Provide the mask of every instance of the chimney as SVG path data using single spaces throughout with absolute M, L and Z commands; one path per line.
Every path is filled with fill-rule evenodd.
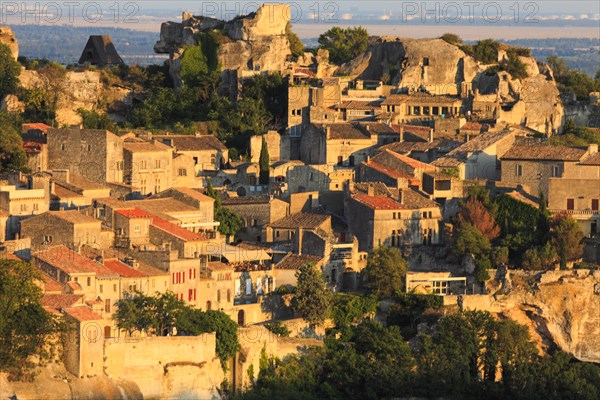
M 429 129 L 428 142 L 431 143 L 432 143 L 434 138 L 434 129 L 432 128 Z
M 402 205 L 404 205 L 403 189 L 399 189 L 398 192 L 398 197 L 397 201 Z
M 370 196 L 374 196 L 375 194 L 375 193 L 373 185 L 369 184 L 367 190 L 367 195 Z
M 588 147 L 588 151 L 589 155 L 590 155 L 598 153 L 598 144 L 589 144 Z
M 399 142 L 404 142 L 404 124 L 401 124 L 400 127 L 399 138 Z

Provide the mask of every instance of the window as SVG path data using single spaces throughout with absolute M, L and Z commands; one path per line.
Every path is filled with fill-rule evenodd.
M 66 145 L 63 141 L 63 143 L 61 143 L 61 149 L 62 151 L 66 150 Z
M 594 211 L 599 211 L 599 199 L 592 199 L 591 204 L 591 209 Z
M 227 289 L 227 302 L 231 302 L 231 290 L 229 289 Z
M 567 210 L 574 210 L 574 199 L 567 199 Z
M 217 302 L 220 302 L 221 300 L 221 290 L 217 290 Z
M 91 286 L 91 277 L 87 277 L 87 286 Z
M 140 169 L 146 169 L 147 167 L 146 161 L 144 160 L 143 159 L 140 163 Z
M 349 164 L 350 166 L 354 166 L 355 164 L 355 158 L 354 156 L 350 156 L 349 159 Z
M 193 296 L 193 291 L 194 290 L 190 289 L 188 291 L 188 301 L 191 301 Z
M 34 205 L 33 203 L 33 209 L 34 211 L 38 211 L 39 210 L 39 206 L 36 202 Z
M 25 204 L 21 204 L 20 207 L 20 211 L 23 212 L 27 211 L 27 205 Z
M 161 166 L 161 160 L 155 160 L 155 168 L 160 168 Z
M 155 185 L 154 192 L 159 194 L 161 185 L 160 178 L 155 178 Z
M 554 165 L 553 167 L 552 165 L 551 176 L 554 177 L 560 177 L 560 166 L 556 165 Z
M 519 177 L 523 175 L 523 168 L 521 164 L 517 164 L 516 167 L 516 176 L 520 176 Z
M 99 293 L 103 293 L 103 285 L 99 285 Z
M 146 187 L 147 181 L 145 180 L 141 180 L 140 183 L 140 189 L 142 194 L 146 194 L 147 192 Z
M 111 311 L 111 304 L 110 299 L 106 299 L 105 302 L 105 312 L 110 313 Z
M 90 144 L 88 144 L 87 147 L 87 151 L 90 152 L 91 152 L 91 148 L 92 148 Z
M 113 292 L 116 292 L 117 290 L 117 284 L 113 284 Z
M 343 158 L 342 156 L 338 156 L 338 160 L 337 162 L 338 166 L 342 166 L 343 164 Z
M 187 176 L 187 170 L 183 168 L 179 168 L 181 169 L 178 169 L 178 175 L 181 176 Z
M 428 57 L 424 57 L 423 60 L 423 66 L 428 66 L 430 65 L 430 61 Z

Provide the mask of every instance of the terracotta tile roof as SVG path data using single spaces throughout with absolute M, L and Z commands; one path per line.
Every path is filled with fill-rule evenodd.
M 183 135 L 155 135 L 154 138 L 161 141 L 166 144 L 168 144 L 167 140 L 171 140 L 172 146 L 178 151 L 191 151 L 214 150 L 226 151 L 227 147 L 222 143 L 213 135 L 203 135 L 199 136 Z
M 102 320 L 103 318 L 99 315 L 87 307 L 78 307 L 74 308 L 68 308 L 64 310 L 67 314 L 79 321 L 87 321 Z
M 403 203 L 406 208 L 412 210 L 426 208 L 439 208 L 439 205 L 434 201 L 422 195 L 416 191 L 408 189 L 410 190 L 403 190 Z M 398 198 L 398 189 L 392 188 L 390 190 L 392 194 L 393 198 Z
M 285 257 L 278 262 L 274 267 L 275 269 L 284 270 L 295 270 L 299 269 L 303 265 L 309 263 L 318 263 L 323 260 L 321 257 L 310 255 L 296 255 L 289 252 Z
M 405 207 L 390 197 L 378 195 L 371 196 L 361 193 L 352 195 L 352 198 L 366 206 L 373 209 L 378 210 L 398 210 L 405 209 Z
M 331 217 L 325 214 L 322 214 L 303 212 L 292 214 L 287 216 L 270 224 L 271 228 L 288 229 L 302 228 L 309 229 L 315 229 L 319 227 L 323 224 L 327 222 Z
M 207 264 L 207 268 L 212 271 L 225 270 L 231 270 L 235 269 L 234 266 L 218 261 L 214 261 L 212 262 L 208 262 Z
M 405 103 L 409 100 L 409 96 L 405 95 L 390 95 L 380 104 L 383 105 L 400 105 Z
M 487 132 L 478 136 L 475 138 L 461 145 L 442 157 L 435 160 L 432 165 L 439 167 L 452 167 L 457 166 L 465 162 L 468 158 L 470 153 L 483 151 L 506 137 L 514 134 L 514 130 L 502 130 L 504 131 L 492 132 Z
M 23 148 L 26 154 L 32 154 L 41 153 L 43 144 L 29 140 L 23 142 Z
M 139 266 L 136 270 L 150 277 L 159 276 L 169 276 L 169 272 L 153 267 L 143 262 L 139 262 Z
M 45 274 L 42 274 L 42 276 L 44 287 L 44 292 L 62 292 L 63 286 L 63 284 L 62 284 Z
M 364 183 L 355 183 L 354 188 L 354 192 L 358 193 L 359 192 L 364 193 L 362 194 L 367 194 L 369 187 L 373 187 L 374 193 L 375 195 L 386 196 L 392 195 L 389 189 L 384 183 L 380 182 L 366 182 Z
M 44 133 L 46 133 L 48 129 L 52 128 L 52 127 L 46 124 L 42 123 L 25 123 L 23 124 L 22 125 L 22 133 L 26 133 L 32 130 L 38 130 Z
M 585 165 L 600 165 L 600 152 L 598 152 L 590 155 L 580 162 L 580 164 Z
M 204 241 L 209 240 L 207 236 L 197 233 L 195 233 L 172 223 L 157 217 L 154 217 L 151 226 L 161 230 L 169 234 L 185 241 Z
M 358 124 L 344 123 L 325 124 L 315 124 L 316 127 L 322 131 L 320 132 L 326 132 L 326 129 L 329 128 L 330 132 L 329 138 L 334 140 L 345 139 L 370 139 L 369 133 Z
M 554 146 L 543 144 L 537 145 L 519 145 L 513 146 L 500 158 L 503 160 L 527 160 L 562 161 L 580 161 L 587 151 L 583 149 L 561 146 Z
M 437 170 L 437 167 L 431 165 L 401 154 L 392 151 L 386 148 L 385 152 L 401 162 L 415 169 L 422 169 L 426 171 L 433 171 Z M 375 159 L 383 153 L 381 153 L 373 158 Z
M 201 202 L 214 202 L 215 200 L 211 197 L 204 194 L 197 190 L 185 187 L 175 187 L 170 190 L 172 190 L 177 191 L 190 197 Z
M 56 309 L 71 307 L 77 303 L 81 302 L 83 295 L 69 294 L 44 294 L 40 301 L 41 305 L 45 307 Z
M 337 109 L 360 110 L 375 110 L 381 108 L 381 100 L 368 101 L 356 100 L 346 100 L 333 107 Z
M 123 144 L 123 150 L 133 153 L 134 152 L 138 153 L 149 152 L 160 152 L 169 151 L 170 147 L 166 145 L 159 141 L 151 142 L 125 141 Z
M 89 273 L 94 273 L 98 277 L 118 277 L 115 273 L 97 262 L 92 260 L 77 253 L 63 245 L 54 246 L 42 251 L 32 254 L 33 258 L 37 259 L 58 269 L 68 274 Z
M 420 181 L 412 176 L 407 174 L 400 171 L 395 170 L 384 165 L 378 163 L 374 161 L 370 160 L 370 161 L 362 163 L 366 166 L 373 169 L 394 179 L 403 178 L 409 180 L 410 185 L 414 185 L 416 186 L 420 185 Z
M 222 203 L 224 205 L 232 205 L 255 204 L 267 204 L 271 201 L 270 196 L 244 196 L 240 197 L 233 197 L 223 200 Z
M 122 277 L 146 277 L 146 275 L 138 270 L 135 269 L 117 259 L 104 259 L 104 266 L 117 274 Z
M 459 129 L 462 130 L 468 130 L 480 132 L 483 126 L 482 124 L 474 122 L 467 122 Z
M 76 210 L 69 210 L 67 211 L 48 211 L 49 215 L 53 216 L 73 224 L 79 224 L 96 223 L 100 225 L 102 222 L 90 216 L 85 215 Z
M 187 212 L 193 213 L 194 212 L 199 213 L 199 209 L 197 208 L 170 197 L 164 198 L 153 198 L 142 200 L 133 200 L 117 203 L 122 208 L 138 208 L 151 214 L 168 221 L 173 221 L 177 219 L 169 215 L 170 213 Z
M 155 217 L 151 214 L 138 208 L 135 208 L 131 209 L 120 209 L 115 211 L 115 213 L 117 213 L 123 216 L 128 219 L 147 218 L 151 218 Z

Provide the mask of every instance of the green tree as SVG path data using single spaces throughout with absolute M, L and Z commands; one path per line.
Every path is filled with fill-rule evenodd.
M 303 55 L 304 51 L 304 46 L 298 36 L 293 32 L 291 28 L 292 28 L 291 23 L 288 22 L 286 26 L 286 34 L 288 41 L 290 45 L 290 49 L 293 57 L 297 59 L 298 57 Z
M 219 358 L 224 369 L 228 360 L 234 357 L 240 348 L 238 338 L 238 328 L 236 324 L 228 315 L 221 311 L 211 310 L 203 311 L 185 306 L 177 316 L 177 327 L 178 335 L 191 335 L 196 336 L 203 333 L 216 332 L 216 353 Z
M 450 44 L 458 45 L 462 45 L 463 43 L 462 39 L 457 35 L 452 33 L 446 33 L 439 38 L 443 40 Z
M 362 273 L 369 289 L 380 298 L 389 298 L 397 295 L 403 291 L 405 276 L 408 268 L 406 263 L 398 249 L 390 247 L 382 246 L 370 254 L 368 258 L 367 265 Z
M 583 248 L 582 242 L 583 238 L 583 234 L 576 220 L 565 214 L 554 215 L 550 222 L 550 233 L 551 235 L 550 242 L 555 249 L 561 263 L 561 267 L 562 269 L 566 268 L 566 261 L 578 258 L 582 256 Z
M 454 247 L 458 256 L 463 257 L 468 254 L 472 255 L 476 258 L 481 257 L 486 257 L 491 249 L 491 245 L 489 239 L 484 236 L 473 224 L 465 223 L 458 226 Z
M 268 149 L 265 137 L 263 135 L 262 141 L 262 145 L 259 160 L 259 166 L 260 170 L 259 175 L 259 181 L 261 185 L 269 185 L 270 165 L 270 160 L 269 156 Z
M 9 377 L 20 378 L 27 374 L 33 366 L 32 357 L 37 355 L 42 361 L 48 357 L 51 344 L 47 341 L 51 336 L 64 330 L 64 326 L 60 321 L 44 310 L 40 302 L 43 293 L 37 283 L 42 279 L 41 272 L 30 264 L 22 261 L 0 260 L 0 371 L 9 372 Z
M 15 115 L 0 111 L 0 173 L 3 173 L 13 171 L 27 171 L 27 158 L 23 148 L 23 142 L 19 132 L 18 124 L 19 122 Z
M 297 282 L 294 296 L 292 302 L 292 306 L 293 310 L 301 315 L 304 320 L 308 322 L 311 326 L 316 326 L 322 324 L 329 313 L 332 302 L 332 293 L 324 281 L 322 273 L 312 264 L 308 263 L 301 266 L 296 273 Z
M 362 296 L 343 293 L 338 293 L 333 298 L 332 317 L 337 328 L 345 328 L 362 321 L 367 316 L 376 314 L 378 302 L 376 296 Z
M 366 51 L 369 43 L 369 36 L 367 30 L 361 27 L 351 27 L 347 28 L 333 27 L 319 37 L 318 41 L 321 48 L 329 51 L 330 59 L 333 63 L 340 65 L 352 60 Z
M 0 102 L 6 95 L 15 93 L 18 87 L 19 81 L 18 77 L 19 77 L 21 70 L 19 63 L 14 59 L 10 49 L 6 44 L 0 43 Z
M 229 237 L 233 237 L 243 226 L 243 220 L 236 214 L 227 208 L 222 206 L 221 200 L 218 192 L 213 187 L 209 178 L 208 180 L 206 190 L 206 194 L 214 199 L 215 199 L 214 208 L 214 219 L 220 223 L 218 230 L 220 233 Z
M 154 296 L 148 296 L 139 291 L 127 295 L 116 303 L 117 310 L 113 316 L 119 328 L 125 330 L 130 334 L 136 330 L 151 335 L 164 336 L 172 331 L 176 324 L 178 314 L 184 309 L 185 303 L 181 300 L 172 292 L 158 293 Z
M 104 129 L 112 131 L 115 131 L 116 126 L 115 124 L 106 113 L 100 113 L 94 110 L 91 111 L 79 108 L 77 112 L 82 118 L 82 124 L 85 129 Z

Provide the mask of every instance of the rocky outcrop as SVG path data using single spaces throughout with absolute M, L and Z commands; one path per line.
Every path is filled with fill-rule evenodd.
M 537 274 L 511 271 L 511 289 L 496 287 L 487 295 L 463 296 L 463 308 L 474 309 L 489 311 L 514 320 L 529 327 L 532 334 L 542 345 L 557 347 L 583 361 L 600 363 L 600 271 L 580 270 L 571 271 L 551 271 Z M 453 298 L 447 298 L 446 303 L 450 302 Z
M 171 22 L 164 22 L 161 27 L 160 39 L 154 46 L 155 52 L 170 54 L 170 74 L 176 86 L 181 86 L 181 60 L 187 46 L 198 45 L 197 37 L 199 33 L 217 30 L 221 33 L 222 39 L 218 51 L 218 58 L 221 68 L 225 87 L 231 86 L 240 78 L 253 75 L 260 72 L 284 72 L 287 58 L 291 53 L 286 33 L 286 27 L 290 17 L 290 6 L 283 4 L 266 4 L 259 8 L 256 12 L 227 22 L 212 18 L 192 15 L 184 12 L 181 23 Z
M 532 57 L 519 57 L 529 75 L 524 79 L 516 79 L 506 72 L 502 71 L 491 74 L 486 71 L 494 65 L 483 65 L 456 46 L 439 39 L 414 39 L 390 37 L 373 38 L 366 52 L 352 61 L 340 67 L 336 73 L 360 79 L 379 80 L 385 73 L 390 75 L 392 85 L 396 86 L 402 91 L 410 92 L 420 90 L 439 95 L 459 95 L 466 99 L 475 93 L 483 95 L 498 95 L 500 110 L 496 117 L 498 125 L 513 124 L 520 124 L 541 132 L 552 134 L 558 130 L 563 120 L 564 111 L 552 72 L 547 65 L 539 63 Z M 506 57 L 506 51 L 500 51 L 499 61 Z
M 18 58 L 19 53 L 19 49 L 17 40 L 14 33 L 10 27 L 6 26 L 2 26 L 0 29 L 0 43 L 7 45 L 10 49 L 15 60 Z

